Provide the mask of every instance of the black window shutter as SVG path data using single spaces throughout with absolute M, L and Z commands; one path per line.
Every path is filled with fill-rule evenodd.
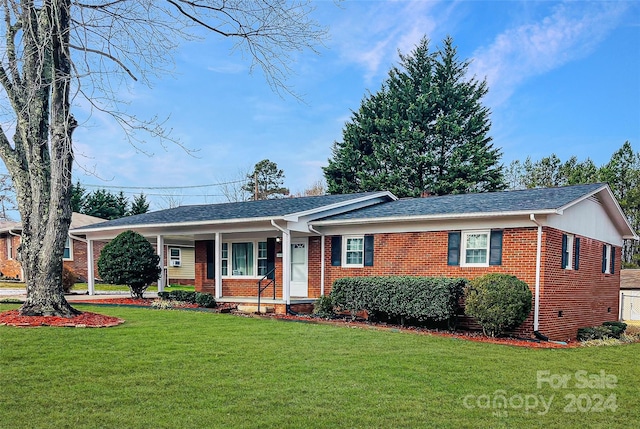
M 215 274 L 214 251 L 214 241 L 208 240 L 206 243 L 206 259 L 207 271 L 206 278 L 211 279 L 215 278 Z
M 364 266 L 374 266 L 374 235 L 365 235 L 364 240 Z
M 568 238 L 566 234 L 562 234 L 562 255 L 561 268 L 565 270 L 568 266 L 568 257 L 567 244 Z
M 611 262 L 610 267 L 611 265 L 610 273 L 613 274 L 614 274 L 615 270 L 615 258 L 616 250 L 614 246 L 611 246 Z
M 580 238 L 576 237 L 575 240 L 574 260 L 574 269 L 577 270 L 579 269 L 580 246 Z
M 502 265 L 502 252 L 503 230 L 492 230 L 490 238 L 490 248 L 489 265 Z
M 331 241 L 331 266 L 341 266 L 341 253 L 342 249 L 341 242 L 341 236 L 332 236 Z
M 448 255 L 447 264 L 451 266 L 454 265 L 460 265 L 460 250 L 461 234 L 460 230 L 455 232 L 449 232 L 448 237 Z
M 271 272 L 275 269 L 276 239 L 274 238 L 267 238 L 267 267 L 268 279 L 275 279 L 275 271 Z
M 605 273 L 607 268 L 607 259 L 606 261 L 607 246 L 608 245 L 604 244 L 602 250 L 602 273 Z

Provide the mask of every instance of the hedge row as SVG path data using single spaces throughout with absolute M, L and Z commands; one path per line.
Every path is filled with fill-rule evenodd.
M 385 314 L 389 317 L 411 318 L 421 321 L 427 320 L 442 321 L 452 319 L 459 307 L 459 301 L 467 280 L 459 278 L 394 276 L 375 276 L 369 277 L 342 278 L 335 281 L 332 288 L 331 297 L 334 305 L 342 310 L 350 311 L 354 314 L 359 311 L 377 312 Z
M 212 308 L 216 307 L 216 302 L 214 297 L 210 294 L 190 291 L 178 290 L 174 290 L 169 292 L 166 291 L 162 292 L 158 292 L 158 297 L 163 300 L 171 300 L 192 303 L 198 304 L 201 307 Z

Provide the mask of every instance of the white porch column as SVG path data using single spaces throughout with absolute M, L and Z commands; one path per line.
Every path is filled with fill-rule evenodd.
M 282 250 L 282 254 L 283 288 L 283 298 L 288 306 L 290 303 L 290 293 L 291 271 L 291 239 L 289 230 L 283 230 Z
M 325 296 L 325 235 L 321 235 L 321 296 Z
M 88 239 L 86 243 L 87 247 L 87 277 L 88 295 L 95 295 L 95 283 L 94 262 L 93 245 L 93 241 Z
M 215 247 L 214 252 L 215 292 L 215 298 L 218 299 L 222 297 L 222 235 L 220 232 L 216 232 L 214 245 Z
M 157 282 L 158 288 L 158 292 L 164 292 L 165 283 L 165 276 L 164 269 L 165 271 L 164 250 L 164 240 L 162 235 L 157 235 L 157 252 L 159 256 L 159 265 L 161 269 L 161 274 Z

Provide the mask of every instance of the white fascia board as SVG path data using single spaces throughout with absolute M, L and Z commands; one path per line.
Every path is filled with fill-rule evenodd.
M 268 222 L 272 219 L 279 220 L 283 218 L 263 217 L 258 218 L 225 219 L 217 220 L 210 220 L 186 222 L 178 222 L 151 224 L 144 224 L 122 225 L 103 227 L 99 227 L 76 229 L 69 231 L 75 234 L 87 234 L 95 232 L 102 232 L 118 230 L 130 230 L 153 229 L 166 229 L 203 226 L 216 225 L 222 225 L 242 223 Z
M 532 213 L 538 215 L 561 214 L 555 209 L 532 211 L 528 210 L 522 211 L 482 212 L 468 213 L 430 215 L 400 216 L 372 218 L 347 219 L 339 220 L 331 220 L 311 222 L 312 226 L 323 226 L 349 224 L 376 223 L 389 222 L 422 221 L 456 219 L 471 219 L 476 218 L 499 217 L 524 216 L 528 216 Z
M 348 200 L 300 212 L 292 213 L 284 216 L 283 219 L 290 222 L 298 222 L 302 217 L 311 218 L 316 214 L 322 215 L 316 217 L 324 217 L 350 210 L 361 208 L 370 205 L 365 203 L 375 204 L 378 199 L 380 203 L 384 197 L 388 197 L 393 201 L 399 199 L 389 191 L 383 191 L 374 194 Z

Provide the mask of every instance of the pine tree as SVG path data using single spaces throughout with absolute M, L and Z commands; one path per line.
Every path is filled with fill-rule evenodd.
M 145 196 L 142 192 L 133 198 L 133 202 L 131 203 L 131 207 L 128 212 L 128 215 L 134 215 L 148 213 L 150 205 Z
M 86 190 L 78 180 L 77 183 L 71 187 L 71 206 L 72 212 L 81 213 L 83 209 L 83 205 L 86 197 Z
M 367 95 L 343 130 L 343 141 L 334 143 L 328 166 L 324 168 L 329 193 L 349 193 L 363 191 L 388 190 L 399 196 L 418 196 L 425 192 L 437 195 L 498 190 L 505 187 L 500 160 L 501 152 L 491 144 L 489 110 L 480 103 L 487 91 L 486 81 L 466 78 L 469 61 L 460 61 L 451 38 L 446 38 L 441 49 L 432 54 L 427 38 L 423 39 L 409 56 L 400 54 L 400 65 L 392 68 L 378 93 Z
M 251 195 L 249 200 L 257 200 L 281 198 L 289 194 L 289 189 L 283 186 L 285 176 L 283 170 L 277 168 L 277 164 L 267 159 L 264 159 L 256 164 L 253 172 L 247 175 L 247 183 L 242 189 Z

